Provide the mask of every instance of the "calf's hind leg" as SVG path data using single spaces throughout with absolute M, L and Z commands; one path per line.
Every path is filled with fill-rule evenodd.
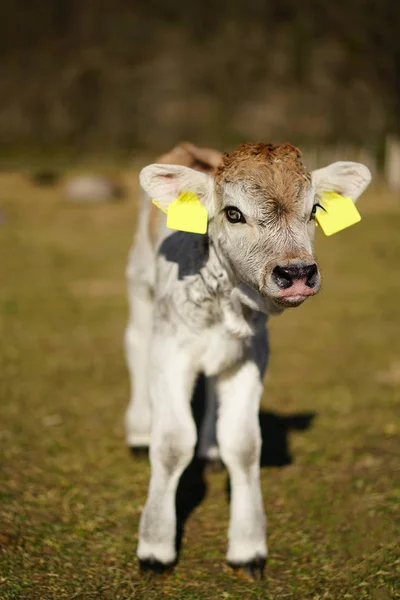
M 216 386 L 217 382 L 215 377 L 207 377 L 205 383 L 206 388 L 205 399 L 205 409 L 203 419 L 200 427 L 198 451 L 197 452 L 199 458 L 212 461 L 217 463 L 219 458 L 219 451 L 217 442 L 216 429 L 218 406 L 218 402 Z
M 125 334 L 125 354 L 130 377 L 131 397 L 125 415 L 126 441 L 131 448 L 139 448 L 148 447 L 150 443 L 151 415 L 148 386 L 148 364 L 153 313 L 153 300 L 150 286 L 140 282 L 130 283 L 129 296 L 130 309 L 129 322 Z

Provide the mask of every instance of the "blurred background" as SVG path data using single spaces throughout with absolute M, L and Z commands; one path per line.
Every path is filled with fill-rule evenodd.
M 274 0 L 230 1 L 133 0 L 17 0 L 0 6 L 0 47 L 2 71 L 0 83 L 0 143 L 3 150 L 34 148 L 52 154 L 59 152 L 117 154 L 144 152 L 152 154 L 168 149 L 177 141 L 184 139 L 224 149 L 243 141 L 290 141 L 310 151 L 310 166 L 319 161 L 317 152 L 338 153 L 337 146 L 346 147 L 346 155 L 359 155 L 375 169 L 392 171 L 387 154 L 396 153 L 396 135 L 400 134 L 400 4 L 391 0 L 355 0 L 324 3 L 313 0 Z

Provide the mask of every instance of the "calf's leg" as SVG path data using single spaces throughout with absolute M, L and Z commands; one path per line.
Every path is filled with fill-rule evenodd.
M 199 437 L 199 443 L 197 453 L 200 458 L 215 461 L 219 460 L 219 451 L 217 443 L 216 425 L 217 419 L 218 403 L 216 385 L 216 377 L 206 377 L 205 411 L 200 428 Z
M 150 379 L 150 394 L 152 406 L 152 426 L 150 451 L 151 477 L 147 500 L 140 522 L 139 533 L 138 557 L 143 567 L 158 568 L 166 567 L 174 563 L 176 559 L 175 539 L 176 535 L 176 514 L 175 501 L 177 486 L 181 475 L 192 459 L 196 442 L 196 429 L 191 410 L 190 401 L 195 381 L 196 373 L 190 363 L 190 357 L 178 347 L 173 340 L 154 339 L 152 343 Z
M 220 405 L 217 427 L 217 433 L 221 456 L 229 471 L 231 486 L 231 501 L 227 559 L 233 567 L 243 567 L 253 575 L 262 573 L 267 554 L 266 537 L 266 522 L 261 493 L 259 471 L 261 440 L 258 416 L 259 404 L 262 393 L 262 382 L 259 368 L 255 362 L 249 360 L 240 366 L 218 377 L 218 393 Z
M 125 334 L 125 354 L 130 377 L 131 396 L 125 415 L 126 441 L 129 446 L 133 448 L 148 447 L 150 443 L 151 416 L 148 387 L 148 359 L 152 327 L 153 305 L 150 286 L 140 282 L 135 286 L 133 281 L 129 290 L 130 312 L 129 322 Z

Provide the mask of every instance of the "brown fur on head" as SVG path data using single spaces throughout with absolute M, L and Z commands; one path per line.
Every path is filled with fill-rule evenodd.
M 305 171 L 301 158 L 301 153 L 299 149 L 290 143 L 283 143 L 278 145 L 270 143 L 266 143 L 243 143 L 236 148 L 230 153 L 223 153 L 222 162 L 219 172 L 228 170 L 237 167 L 238 164 L 250 161 L 269 164 L 271 167 L 275 163 L 284 162 L 289 166 L 294 167 L 298 167 L 300 171 Z
M 232 152 L 223 154 L 222 165 L 218 168 L 216 175 L 216 182 L 217 190 L 230 183 L 241 182 L 249 191 L 265 197 L 265 209 L 269 216 L 275 211 L 278 216 L 290 214 L 294 204 L 300 200 L 303 193 L 311 184 L 311 178 L 302 161 L 300 151 L 294 146 L 288 143 L 278 145 L 261 143 L 254 144 L 242 144 Z

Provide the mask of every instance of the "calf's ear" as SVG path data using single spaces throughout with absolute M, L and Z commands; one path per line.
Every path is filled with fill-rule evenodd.
M 150 197 L 156 201 L 160 208 L 166 211 L 170 203 L 176 200 L 182 192 L 191 192 L 195 193 L 208 212 L 209 216 L 212 216 L 213 208 L 212 196 L 213 184 L 213 179 L 208 175 L 187 167 L 176 165 L 152 164 L 142 169 L 140 173 L 140 183 L 143 189 L 148 193 Z
M 368 186 L 371 180 L 371 174 L 369 169 L 363 164 L 354 162 L 336 162 L 324 168 L 312 171 L 311 175 L 314 188 L 319 197 L 325 192 L 335 192 L 343 196 L 350 197 L 355 202 Z

